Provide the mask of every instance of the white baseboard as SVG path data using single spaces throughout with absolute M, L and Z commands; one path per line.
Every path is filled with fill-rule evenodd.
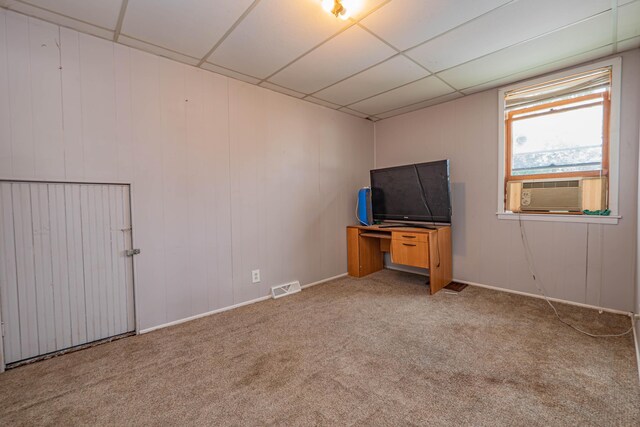
M 509 293 L 540 299 L 545 299 L 542 295 L 519 291 L 493 286 L 478 283 L 474 282 L 456 279 L 452 281 L 473 286 Z M 620 314 L 628 316 L 632 316 L 631 312 L 607 308 L 561 299 L 557 298 L 548 297 L 548 300 L 555 302 L 586 308 L 607 312 L 616 314 Z
M 640 342 L 638 324 L 639 322 L 634 319 L 633 313 L 624 311 L 595 306 L 571 301 L 549 297 L 550 302 L 551 301 L 591 309 L 617 314 L 626 315 L 630 317 L 632 323 L 635 349 L 639 379 L 640 381 Z M 515 294 L 540 299 L 545 299 L 542 295 L 507 289 L 458 279 L 453 279 L 454 282 L 462 283 L 467 285 L 480 287 L 497 291 Z M 395 266 L 385 266 L 387 269 L 429 276 L 426 274 Z
M 268 295 L 262 297 L 218 309 L 206 312 L 185 318 L 180 319 L 170 322 L 155 326 L 145 329 L 139 331 L 138 334 L 143 334 L 151 332 L 157 330 L 187 322 L 215 314 L 223 312 L 244 306 L 267 300 L 272 297 Z
M 639 382 L 640 380 L 640 339 L 638 335 L 640 331 L 638 328 L 638 323 L 640 323 L 640 321 L 638 321 L 633 318 L 632 317 L 632 322 L 634 341 L 636 353 L 636 359 L 639 378 Z
M 508 293 L 518 294 L 519 295 L 541 299 L 545 299 L 542 295 L 493 286 L 454 278 L 453 281 L 460 283 Z M 616 314 L 620 314 L 630 316 L 634 314 L 630 312 L 602 307 L 556 298 L 547 297 L 550 301 L 592 309 Z M 428 277 L 428 274 L 414 271 L 414 270 L 393 265 L 395 266 L 384 266 L 387 269 L 421 275 Z
M 541 299 L 545 299 L 542 295 L 493 286 L 454 278 L 453 281 L 460 283 L 508 293 L 518 294 L 519 295 Z M 616 314 L 621 314 L 629 316 L 633 314 L 631 312 L 607 308 L 556 298 L 548 297 L 550 301 L 592 309 L 599 310 Z M 428 277 L 428 274 L 414 271 L 413 270 L 395 266 L 384 266 L 387 269 L 422 275 Z
M 144 329 L 139 331 L 138 334 L 145 334 L 157 330 L 187 322 L 212 315 L 259 302 L 271 299 L 271 294 L 244 302 L 199 314 L 159 325 Z M 314 286 L 347 276 L 347 272 L 339 275 L 328 278 L 315 282 L 307 284 L 301 287 L 303 289 Z
M 348 274 L 349 273 L 344 273 L 325 279 L 323 279 L 319 281 L 311 283 L 301 286 L 302 289 L 308 288 L 314 286 L 321 284 L 347 276 Z

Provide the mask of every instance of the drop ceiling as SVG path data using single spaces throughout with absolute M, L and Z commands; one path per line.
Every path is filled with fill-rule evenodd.
M 361 0 L 363 8 L 347 20 L 338 19 L 322 10 L 319 0 L 0 0 L 0 6 L 244 81 L 360 117 L 379 120 L 625 50 L 640 47 L 640 0 Z

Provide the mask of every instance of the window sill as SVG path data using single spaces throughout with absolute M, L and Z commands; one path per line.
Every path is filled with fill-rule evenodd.
M 603 216 L 587 215 L 546 214 L 520 214 L 514 213 L 500 212 L 496 214 L 499 220 L 516 220 L 531 221 L 554 222 L 586 223 L 597 224 L 607 224 L 616 225 L 621 217 L 616 215 Z

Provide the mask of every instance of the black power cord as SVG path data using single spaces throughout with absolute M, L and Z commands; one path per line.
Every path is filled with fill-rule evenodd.
M 427 199 L 425 190 L 421 180 L 419 171 L 415 163 L 413 166 L 415 170 L 418 183 L 420 187 L 421 191 L 420 195 L 423 203 L 425 206 L 433 224 L 434 228 L 436 231 L 436 246 L 438 262 L 436 267 L 440 267 L 440 253 L 438 235 L 438 231 L 435 220 Z

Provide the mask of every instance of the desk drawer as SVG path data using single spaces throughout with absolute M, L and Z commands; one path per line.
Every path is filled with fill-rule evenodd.
M 401 232 L 399 231 L 397 232 L 392 232 L 392 240 L 402 240 L 408 242 L 428 242 L 428 234 L 424 233 Z
M 391 244 L 391 259 L 393 263 L 424 268 L 429 268 L 429 256 L 428 243 L 415 240 L 406 239 L 400 240 L 396 239 L 392 239 Z

